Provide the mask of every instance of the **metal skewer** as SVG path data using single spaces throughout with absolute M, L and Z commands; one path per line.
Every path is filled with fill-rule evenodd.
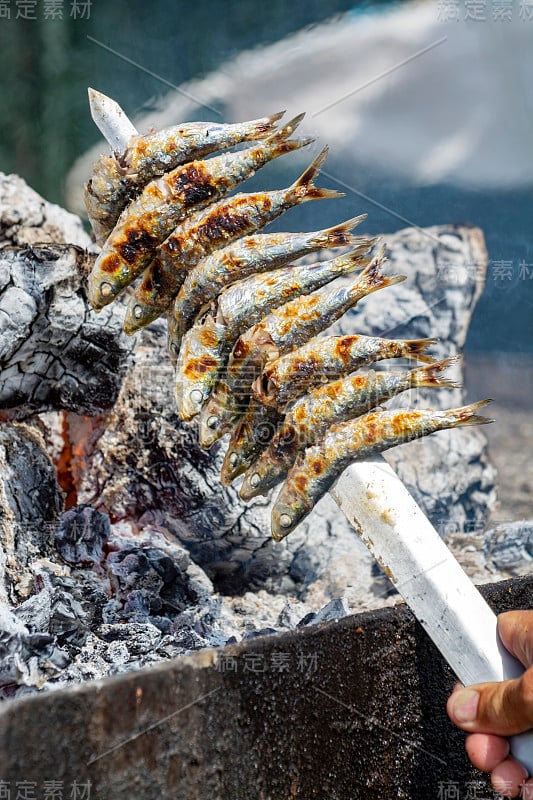
M 125 150 L 131 138 L 138 135 L 137 130 L 119 105 L 109 97 L 89 87 L 88 91 L 91 114 L 93 120 L 113 150 L 121 152 Z
M 523 667 L 503 646 L 498 636 L 496 616 L 446 546 L 437 532 L 394 471 L 382 457 L 354 464 L 345 471 L 331 490 L 331 494 L 430 637 L 463 684 L 498 681 L 519 677 L 524 671 Z M 101 93 L 89 88 L 89 100 L 93 119 L 113 150 L 123 151 L 137 131 L 118 104 Z M 510 738 L 512 755 L 533 775 L 533 730 Z

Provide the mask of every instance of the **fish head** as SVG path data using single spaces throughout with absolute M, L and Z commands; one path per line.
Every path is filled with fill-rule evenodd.
M 222 483 L 227 486 L 236 478 L 245 472 L 256 459 L 259 452 L 269 444 L 275 434 L 277 426 L 277 417 L 274 421 L 261 411 L 259 419 L 255 418 L 256 410 L 253 400 L 250 408 L 254 409 L 251 421 L 247 412 L 232 433 L 221 470 Z M 260 406 L 261 410 L 265 408 Z
M 202 358 L 188 358 L 186 367 L 182 368 L 182 358 L 178 359 L 176 371 L 176 378 L 175 395 L 178 412 L 182 420 L 190 420 L 201 412 L 204 405 L 210 394 L 216 379 L 217 369 L 217 361 L 206 356 Z
M 179 415 L 182 420 L 188 421 L 200 413 L 206 398 L 206 394 L 201 381 L 191 385 L 189 382 L 184 390 L 177 381 L 176 388 L 176 401 Z
M 248 465 L 246 456 L 237 449 L 232 447 L 230 443 L 226 452 L 221 469 L 221 481 L 223 485 L 229 485 L 240 475 L 247 469 Z
M 130 301 L 126 311 L 123 326 L 124 330 L 128 335 L 132 335 L 155 320 L 163 313 L 162 309 L 143 303 L 133 296 Z
M 88 300 L 93 309 L 98 311 L 113 301 L 129 283 L 130 277 L 127 265 L 115 254 L 104 250 L 98 256 L 88 277 Z
M 231 429 L 239 415 L 239 412 L 233 395 L 227 387 L 221 388 L 224 386 L 219 384 L 219 388 L 213 394 L 205 404 L 202 409 L 199 420 L 199 443 L 202 448 L 207 449 Z
M 278 471 L 274 469 L 273 465 L 264 459 L 260 458 L 255 464 L 248 468 L 239 492 L 240 498 L 246 501 L 260 495 L 266 495 L 271 488 L 278 482 Z
M 308 513 L 309 509 L 300 497 L 295 497 L 285 500 L 283 497 L 284 493 L 283 488 L 280 497 L 276 502 L 272 511 L 271 524 L 272 536 L 275 541 L 281 541 L 296 528 L 299 523 Z

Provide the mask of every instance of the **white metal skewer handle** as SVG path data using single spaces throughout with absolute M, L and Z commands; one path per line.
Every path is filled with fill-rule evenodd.
M 461 567 L 397 475 L 382 457 L 354 464 L 345 471 L 331 490 L 331 494 L 449 664 L 464 685 L 519 677 L 525 669 L 503 646 L 497 634 L 496 616 Z M 511 737 L 511 753 L 533 776 L 533 731 Z
M 121 152 L 125 150 L 131 138 L 139 134 L 136 129 L 117 102 L 90 87 L 88 91 L 90 109 L 93 120 L 113 150 Z
M 382 567 L 444 657 L 464 684 L 494 681 L 518 677 L 524 670 L 521 664 L 508 653 L 498 639 L 495 615 L 460 566 L 392 468 L 380 456 L 373 460 L 354 464 L 345 471 L 331 491 L 333 497 Z M 89 100 L 93 119 L 112 148 L 118 151 L 124 150 L 137 131 L 120 106 L 115 101 L 89 88 Z M 533 774 L 533 731 L 510 738 L 512 754 Z

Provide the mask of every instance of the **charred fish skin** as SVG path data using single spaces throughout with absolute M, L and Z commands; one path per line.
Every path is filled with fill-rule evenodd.
M 202 158 L 216 151 L 230 148 L 245 141 L 259 140 L 269 136 L 285 112 L 280 112 L 271 116 L 247 122 L 230 124 L 202 122 L 185 123 L 143 136 L 133 137 L 125 151 L 102 156 L 94 165 L 92 175 L 85 187 L 85 204 L 97 243 L 102 245 L 110 234 L 124 208 L 145 184 L 184 163 Z
M 310 265 L 285 267 L 265 275 L 256 275 L 234 284 L 218 297 L 216 310 L 197 323 L 185 334 L 176 360 L 175 349 L 170 349 L 175 342 L 172 334 L 174 317 L 169 318 L 169 350 L 176 367 L 176 395 L 178 411 L 182 419 L 189 420 L 200 412 L 215 385 L 217 377 L 222 370 L 239 335 L 248 327 L 259 321 L 274 308 L 279 307 L 292 298 L 313 291 L 341 275 L 345 275 L 367 263 L 361 256 L 373 245 L 374 241 L 365 239 L 356 250 L 348 255 Z
M 225 195 L 271 160 L 311 143 L 312 139 L 289 140 L 303 117 L 303 113 L 261 142 L 241 151 L 220 155 L 204 161 L 196 160 L 180 166 L 147 184 L 136 199 L 132 201 L 122 213 L 117 224 L 107 240 L 93 267 L 89 281 L 89 298 L 94 308 L 100 308 L 110 302 L 145 269 L 155 256 L 156 247 L 166 238 L 180 221 L 193 211 L 201 209 Z M 100 290 L 103 283 L 106 287 L 105 294 Z
M 285 110 L 259 119 L 237 123 L 193 122 L 176 125 L 132 140 L 121 159 L 127 166 L 129 172 L 137 176 L 137 180 L 143 183 L 183 163 L 205 157 L 217 151 L 226 150 L 243 142 L 261 140 L 271 135 L 277 123 L 284 116 Z
M 266 493 L 284 479 L 299 451 L 311 445 L 328 431 L 330 426 L 361 415 L 399 394 L 413 388 L 459 388 L 459 384 L 441 375 L 459 359 L 456 356 L 406 372 L 391 372 L 369 373 L 365 375 L 351 375 L 326 384 L 309 392 L 292 405 L 269 446 L 260 456 L 245 478 L 240 491 L 241 498 L 247 500 L 257 495 Z
M 176 364 L 175 381 L 175 395 L 177 411 L 181 419 L 185 421 L 190 420 L 199 413 L 215 385 L 223 356 L 222 349 L 224 341 L 224 329 L 209 314 L 204 319 L 192 327 L 184 336 Z
M 247 407 L 253 384 L 264 368 L 268 360 L 278 358 L 282 353 L 290 351 L 328 327 L 361 299 L 371 293 L 404 280 L 404 276 L 385 276 L 379 271 L 385 259 L 381 248 L 376 256 L 370 260 L 363 272 L 349 285 L 329 290 L 317 290 L 303 297 L 298 297 L 278 308 L 238 338 L 229 359 L 225 379 L 221 381 L 200 414 L 200 442 L 209 442 L 208 447 L 228 431 Z M 212 422 L 208 427 L 203 423 L 208 419 Z
M 319 287 L 338 276 L 345 274 L 361 266 L 361 259 L 353 254 L 308 266 L 282 268 L 267 275 L 258 275 L 234 285 L 234 290 L 228 293 L 227 303 L 220 296 L 215 320 L 210 313 L 200 323 L 196 323 L 185 335 L 176 363 L 176 396 L 179 412 L 183 419 L 190 419 L 201 411 L 202 406 L 214 387 L 218 373 L 222 370 L 241 330 L 258 321 L 273 308 L 281 305 L 288 300 Z M 173 343 L 172 335 L 173 317 L 169 322 L 169 341 Z M 366 251 L 366 239 L 359 251 Z M 196 366 L 201 365 L 200 375 Z M 227 318 L 230 326 L 225 324 Z
M 299 454 L 289 473 L 272 510 L 272 535 L 275 540 L 280 541 L 293 530 L 307 515 L 349 465 L 390 448 L 438 431 L 465 425 L 482 425 L 493 421 L 477 414 L 491 400 L 484 400 L 470 405 L 445 411 L 407 409 L 372 412 L 361 417 L 331 427 L 322 440 Z
M 363 268 L 366 263 L 362 257 L 376 244 L 377 238 L 359 237 L 359 241 L 353 243 L 356 247 L 347 255 L 316 263 L 287 266 L 266 274 L 253 275 L 245 280 L 240 280 L 223 290 L 216 300 L 213 314 L 217 320 L 224 324 L 228 337 L 234 344 L 239 335 L 248 328 L 258 323 L 265 315 L 301 294 L 307 294 L 323 286 L 338 277 Z
M 281 355 L 296 348 L 328 327 L 341 317 L 347 310 L 354 307 L 360 300 L 373 292 L 405 280 L 404 276 L 385 276 L 380 270 L 384 260 L 381 251 L 370 262 L 362 272 L 349 285 L 330 289 L 319 289 L 303 297 L 298 297 L 275 310 L 264 319 L 240 337 L 235 346 L 228 365 L 228 383 L 231 390 L 238 392 L 244 386 L 247 392 L 251 393 L 251 386 L 248 382 L 250 376 L 257 377 L 264 367 L 269 358 Z
M 281 409 L 318 385 L 333 380 L 357 370 L 364 366 L 386 359 L 414 359 L 427 363 L 433 363 L 434 359 L 425 352 L 428 348 L 436 343 L 437 339 L 396 340 L 360 335 L 345 335 L 341 336 L 328 336 L 318 339 L 314 338 L 296 350 L 281 356 L 267 365 L 260 379 L 254 383 L 253 392 L 255 397 L 265 404 Z
M 281 417 L 276 410 L 257 402 L 252 398 L 246 411 L 232 432 L 221 470 L 221 482 L 225 485 L 230 485 L 233 480 L 247 470 L 273 438 L 278 427 Z
M 283 190 L 236 195 L 226 200 L 221 201 L 192 216 L 179 225 L 158 249 L 158 254 L 146 272 L 127 309 L 124 326 L 125 332 L 132 333 L 157 318 L 169 308 L 182 285 L 187 272 L 202 259 L 214 251 L 230 244 L 243 236 L 259 230 L 291 207 L 306 202 L 340 197 L 344 195 L 336 191 L 316 187 L 313 183 L 327 154 L 327 147 L 320 154 L 291 187 Z
M 189 272 L 174 302 L 173 339 L 173 349 L 179 348 L 179 338 L 193 323 L 201 308 L 214 298 L 226 286 L 251 275 L 270 271 L 300 257 L 324 248 L 335 248 L 355 244 L 359 239 L 351 234 L 351 230 L 364 220 L 366 215 L 362 215 L 329 229 L 302 234 L 261 234 L 244 238 L 234 244 L 203 259 Z

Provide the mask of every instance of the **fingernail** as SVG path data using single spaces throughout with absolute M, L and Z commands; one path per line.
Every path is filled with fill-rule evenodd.
M 453 704 L 453 714 L 456 720 L 460 722 L 471 722 L 476 720 L 479 701 L 479 692 L 467 689 L 464 689 L 457 692 Z

